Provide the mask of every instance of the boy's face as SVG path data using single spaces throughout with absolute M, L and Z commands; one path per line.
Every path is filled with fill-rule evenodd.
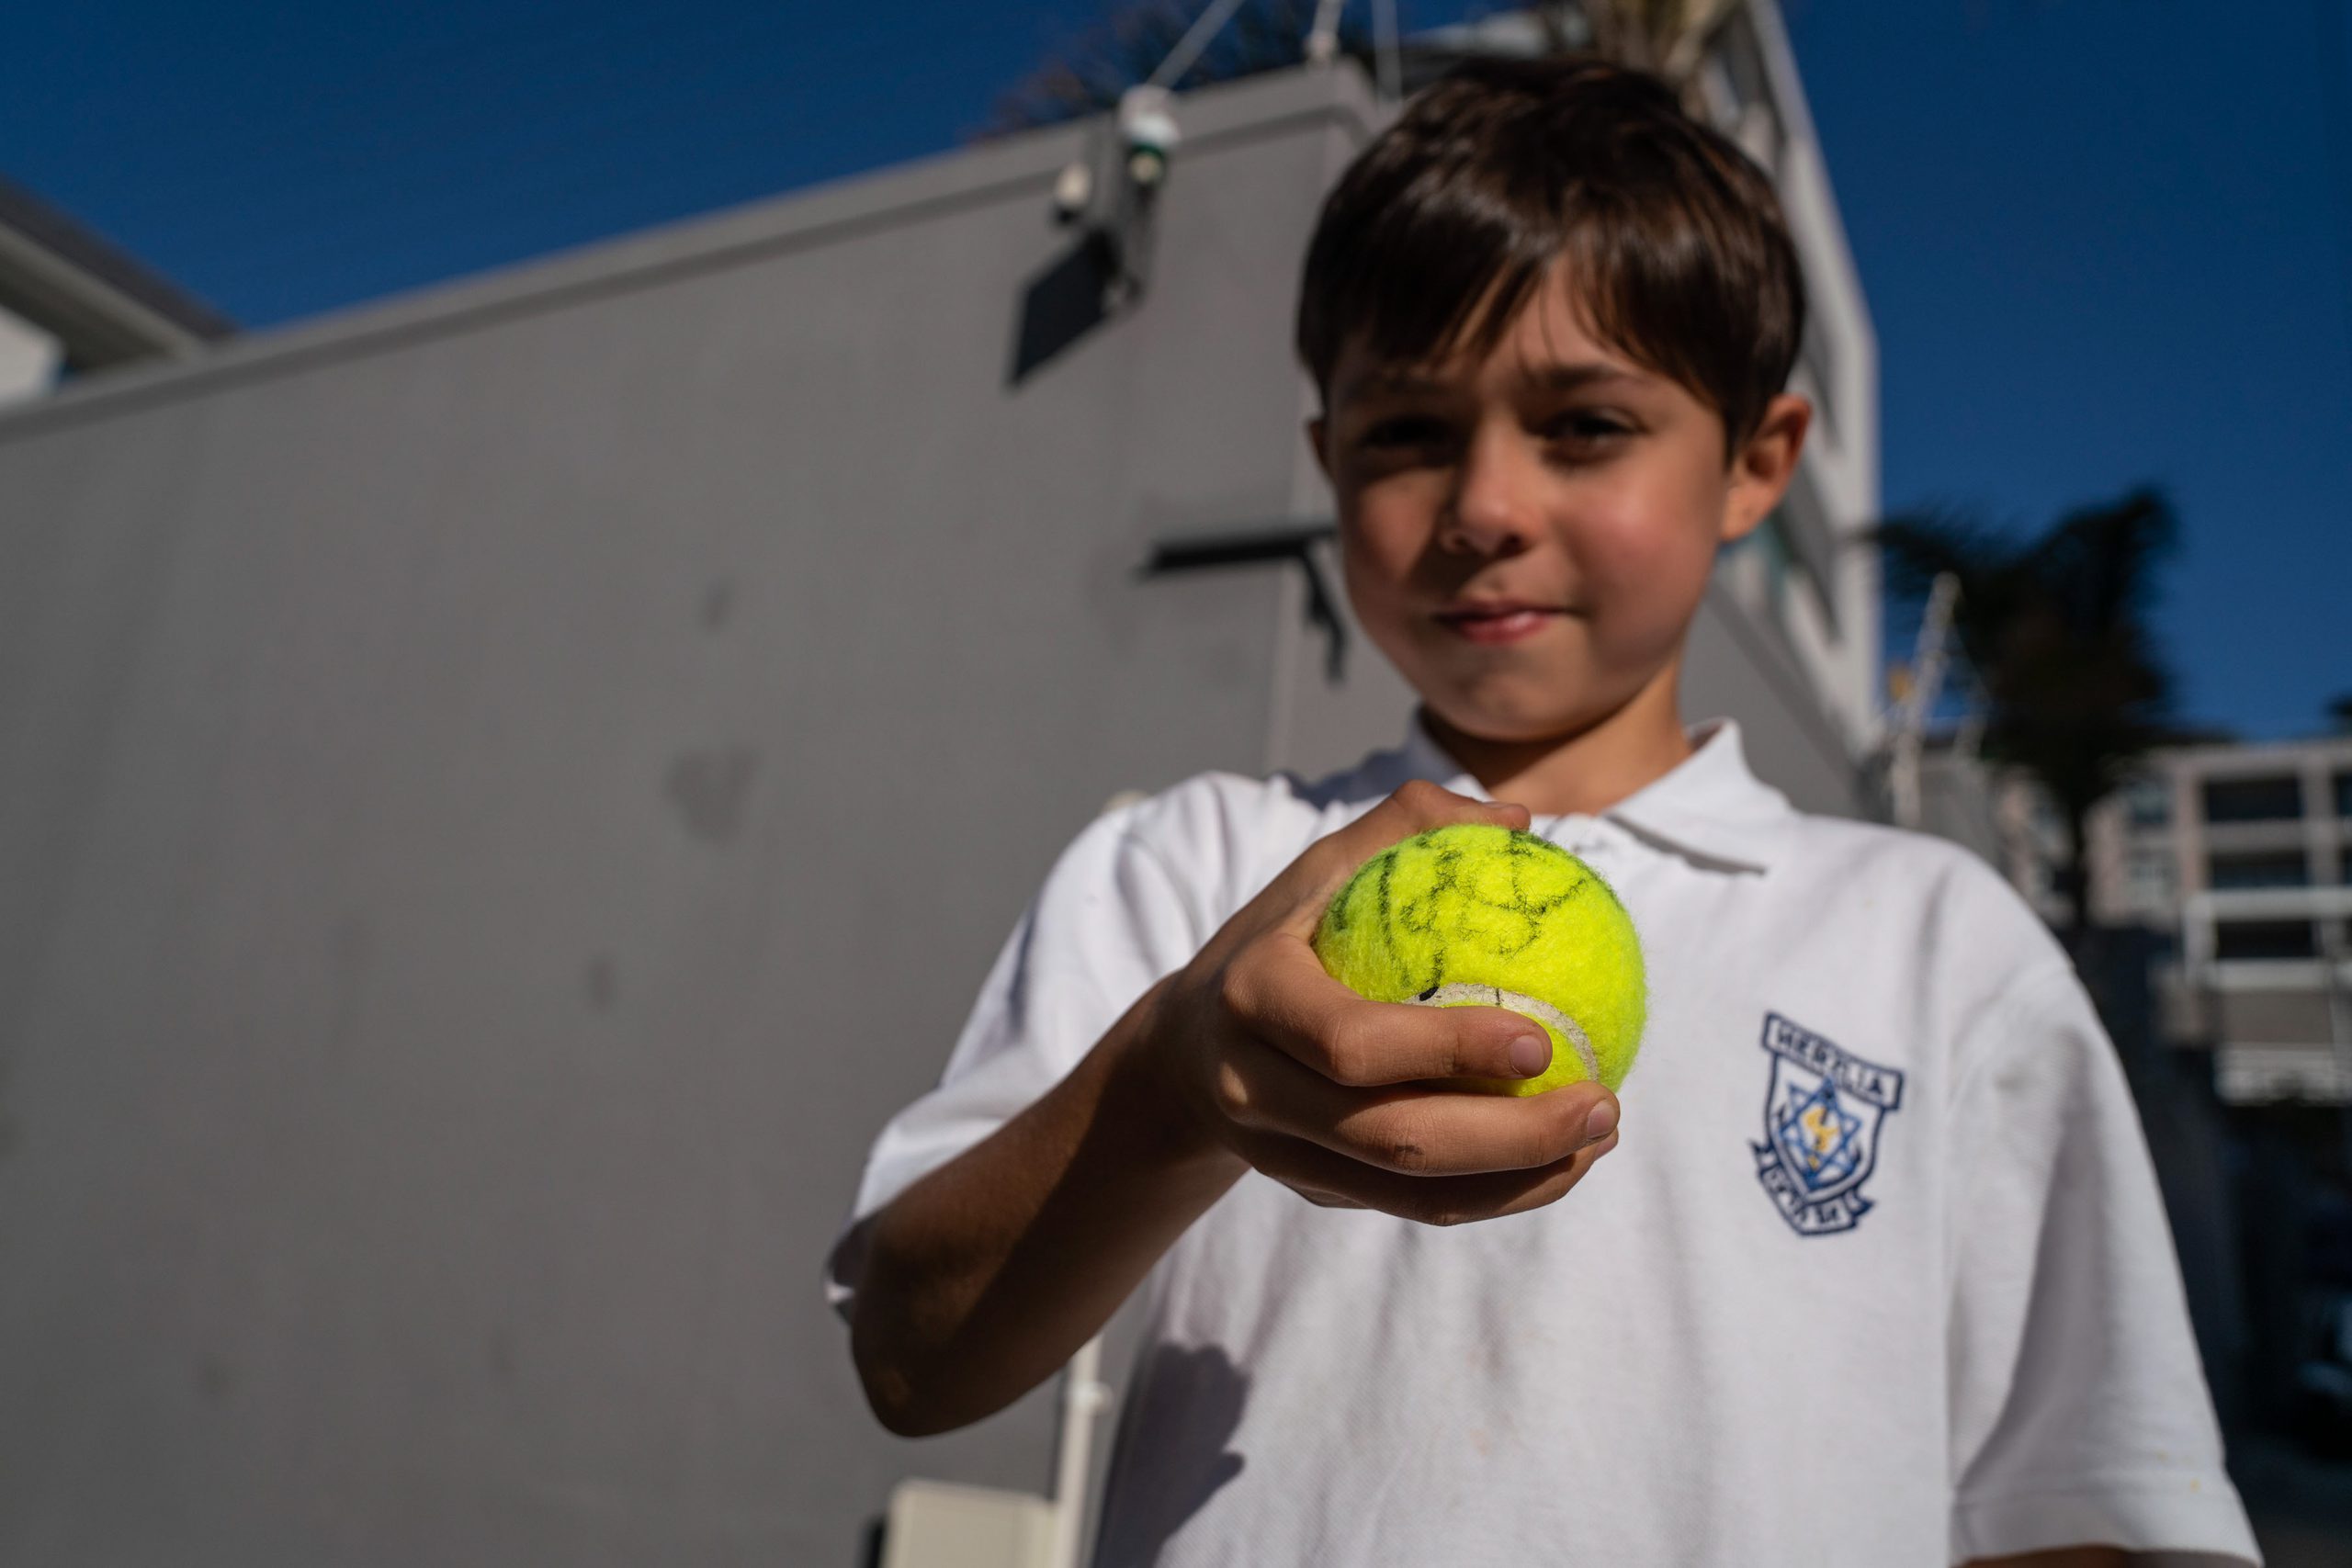
M 1595 340 L 1580 321 L 1556 266 L 1482 365 L 1460 356 L 1438 367 L 1376 365 L 1351 341 L 1332 371 L 1329 412 L 1307 423 L 1307 436 L 1336 495 L 1347 592 L 1362 624 L 1439 719 L 1467 735 L 1493 742 L 1540 742 L 1585 731 L 1645 694 L 1674 723 L 1673 685 L 1684 637 L 1703 594 L 1719 545 L 1747 534 L 1777 502 L 1794 468 L 1811 411 L 1801 397 L 1776 397 L 1753 438 L 1726 464 L 1723 421 L 1691 391 Z

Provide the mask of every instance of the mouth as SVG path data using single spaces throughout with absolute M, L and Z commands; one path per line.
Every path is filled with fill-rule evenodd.
M 1436 621 L 1469 642 L 1497 644 L 1514 642 L 1534 635 L 1566 612 L 1559 608 L 1512 600 L 1459 602 L 1435 614 Z

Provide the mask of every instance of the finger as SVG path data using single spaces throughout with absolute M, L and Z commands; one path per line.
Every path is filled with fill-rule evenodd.
M 1238 1126 L 1308 1141 L 1357 1161 L 1402 1175 L 1430 1178 L 1551 1166 L 1613 1132 L 1618 1111 L 1614 1097 L 1598 1083 L 1576 1083 L 1540 1096 L 1521 1097 L 1406 1088 L 1363 1090 L 1340 1086 L 1274 1051 L 1261 1051 L 1237 1060 L 1219 1089 L 1222 1111 Z
M 1550 1063 L 1551 1039 L 1539 1024 L 1505 1008 L 1442 1007 L 1370 1002 L 1328 974 L 1305 938 L 1280 931 L 1268 933 L 1236 954 L 1221 975 L 1222 998 L 1228 1014 L 1244 1032 L 1336 1083 L 1362 1087 L 1457 1077 L 1519 1078 L 1541 1074 Z
M 1258 1170 L 1328 1207 L 1367 1207 L 1431 1225 L 1452 1225 L 1529 1211 L 1553 1202 L 1571 1190 L 1596 1162 L 1616 1147 L 1621 1134 L 1613 1131 L 1602 1140 L 1546 1167 L 1473 1175 L 1419 1178 L 1363 1165 L 1309 1142 L 1258 1134 L 1242 1152 Z
M 1432 829 L 1456 823 L 1487 823 L 1525 830 L 1532 821 L 1526 807 L 1513 804 L 1476 800 L 1424 780 L 1409 781 L 1362 816 L 1313 844 L 1295 864 L 1309 886 L 1301 889 L 1298 902 L 1282 924 L 1303 937 L 1310 936 L 1332 894 L 1367 860 L 1394 844 Z
M 1526 807 L 1511 803 L 1480 799 L 1455 792 L 1428 780 L 1408 780 L 1368 812 L 1329 837 L 1346 840 L 1351 835 L 1370 834 L 1366 852 L 1431 828 L 1458 821 L 1491 821 L 1524 829 L 1531 821 Z

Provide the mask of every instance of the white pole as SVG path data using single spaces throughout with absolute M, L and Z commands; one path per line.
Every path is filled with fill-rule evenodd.
M 1375 32 L 1375 60 L 1380 97 L 1394 103 L 1402 96 L 1401 73 L 1398 53 L 1396 0 L 1374 0 Z
M 1914 687 L 1903 705 L 1895 735 L 1891 781 L 1894 818 L 1900 827 L 1917 829 L 1923 809 L 1920 793 L 1920 758 L 1923 728 L 1939 693 L 1948 657 L 1946 647 L 1951 618 L 1959 586 L 1956 578 L 1949 572 L 1939 574 L 1932 584 L 1917 642 Z
M 1336 58 L 1338 42 L 1338 23 L 1346 0 L 1317 0 L 1317 6 L 1305 45 L 1305 55 L 1309 63 L 1317 66 L 1327 66 Z
M 1110 1389 L 1098 1380 L 1102 1340 L 1099 1335 L 1085 1343 L 1068 1364 L 1063 1382 L 1053 1509 L 1053 1539 L 1048 1561 L 1052 1568 L 1077 1568 L 1082 1538 L 1090 1473 L 1091 1438 L 1095 1416 L 1108 1402 Z

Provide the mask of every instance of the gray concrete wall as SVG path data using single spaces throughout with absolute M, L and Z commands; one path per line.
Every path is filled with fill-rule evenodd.
M 1692 719 L 1724 714 L 1738 720 L 1749 765 L 1758 777 L 1783 791 L 1799 809 L 1844 816 L 1870 816 L 1856 765 L 1838 722 L 1807 681 L 1801 662 L 1770 626 L 1760 623 L 1728 588 L 1719 570 L 1693 623 L 1687 646 L 1682 683 L 1682 711 Z
M 1267 761 L 1282 575 L 1142 581 L 1148 540 L 1286 512 L 1298 442 L 1287 288 L 1357 87 L 1346 78 L 1259 83 L 1193 100 L 1151 294 L 1016 387 L 1006 380 L 1025 290 L 1068 250 L 1046 195 L 1080 133 L 1052 131 L 236 344 L 188 370 L 110 375 L 0 422 L 0 1560 L 265 1562 L 854 1562 L 865 1521 L 906 1472 L 1043 1489 L 1052 1434 L 1046 1396 L 950 1438 L 901 1444 L 866 1416 L 817 1272 L 874 1130 L 934 1077 L 984 967 L 1053 854 L 1114 790 Z
M 0 1562 L 855 1563 L 867 1522 L 907 1473 L 1043 1490 L 1049 1481 L 1051 1390 L 966 1433 L 906 1444 L 870 1421 L 818 1271 L 878 1124 L 934 1079 L 986 964 L 1053 855 L 1111 794 L 1210 768 L 1329 767 L 1399 733 L 1408 694 L 1360 638 L 1348 683 L 1328 685 L 1288 568 L 1143 580 L 1151 540 L 1329 510 L 1304 465 L 1290 297 L 1316 202 L 1374 118 L 1358 76 L 1265 79 L 1190 99 L 1148 296 L 1015 386 L 1007 379 L 1025 298 L 1069 252 L 1046 194 L 1084 132 L 1043 132 L 226 346 L 190 367 L 107 373 L 0 418 Z M 1712 604 L 1692 654 L 1692 710 L 1738 713 L 1761 771 L 1815 806 L 1839 802 L 1835 739 L 1789 666 L 1757 665 L 1734 607 Z

